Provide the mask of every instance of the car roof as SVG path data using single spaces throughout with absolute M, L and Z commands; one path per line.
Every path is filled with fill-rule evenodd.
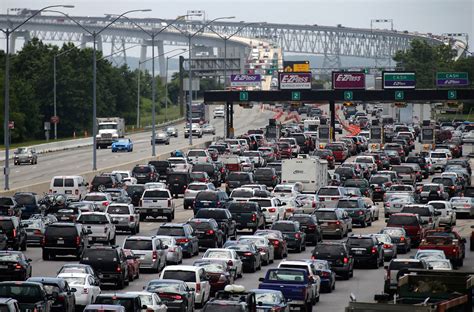
M 163 269 L 165 270 L 176 271 L 180 270 L 185 271 L 196 271 L 201 268 L 199 268 L 195 266 L 189 265 L 170 265 L 172 266 L 167 266 Z

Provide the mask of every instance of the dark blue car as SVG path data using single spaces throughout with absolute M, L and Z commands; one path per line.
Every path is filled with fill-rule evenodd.
M 199 209 L 204 208 L 226 208 L 229 200 L 227 193 L 221 190 L 206 190 L 198 193 L 195 198 L 194 205 L 194 214 L 196 214 Z
M 21 207 L 21 218 L 23 219 L 27 219 L 31 217 L 32 215 L 40 213 L 39 208 L 39 200 L 37 194 L 32 192 L 19 192 L 14 194 L 14 198 L 18 206 Z
M 334 271 L 332 271 L 329 262 L 325 260 L 318 260 L 314 259 L 316 260 L 310 260 L 313 264 L 316 269 L 316 274 L 320 277 L 321 283 L 321 290 L 325 291 L 326 292 L 332 292 L 335 288 L 336 279 L 336 275 Z
M 268 312 L 277 311 L 286 312 L 290 311 L 289 306 L 282 292 L 278 290 L 262 289 L 253 289 L 249 291 L 255 293 L 257 305 L 257 312 Z

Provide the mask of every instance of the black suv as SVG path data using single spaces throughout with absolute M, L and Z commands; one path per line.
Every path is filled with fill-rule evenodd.
M 51 224 L 47 227 L 41 244 L 42 248 L 42 256 L 43 260 L 53 259 L 58 255 L 73 255 L 78 259 L 80 259 L 82 252 L 88 245 L 88 234 L 92 233 L 80 224 L 58 222 Z
M 276 230 L 280 231 L 283 235 L 287 243 L 288 248 L 291 248 L 299 252 L 306 250 L 306 233 L 301 230 L 299 222 L 295 221 L 281 220 L 273 223 L 270 230 Z
M 128 195 L 131 199 L 131 203 L 136 207 L 138 207 L 140 204 L 140 200 L 145 190 L 145 186 L 142 184 L 129 184 L 131 185 L 127 185 L 126 191 Z
M 27 247 L 27 234 L 20 222 L 20 220 L 18 217 L 0 216 L 0 234 L 4 234 L 7 238 L 7 246 L 16 250 L 20 250 L 24 251 Z
M 88 264 L 98 273 L 101 283 L 114 283 L 118 289 L 122 289 L 129 284 L 129 279 L 127 258 L 122 248 L 118 246 L 110 246 L 94 245 L 85 249 L 80 260 L 80 264 Z
M 21 218 L 22 216 L 22 206 L 18 203 L 14 197 L 0 197 L 0 215 L 7 216 L 15 216 Z
M 351 235 L 347 240 L 346 245 L 348 249 L 350 254 L 354 259 L 357 264 L 368 264 L 377 270 L 381 265 L 382 267 L 384 262 L 383 247 L 383 243 L 380 243 L 375 237 L 368 235 Z
M 135 165 L 135 166 L 132 170 L 132 177 L 136 178 L 138 183 L 141 184 L 158 181 L 159 177 L 159 175 L 153 165 Z
M 22 282 L 9 281 L 0 283 L 0 298 L 9 298 L 16 299 L 20 308 L 20 311 L 32 311 L 47 312 L 51 311 L 54 299 L 53 294 L 49 294 L 45 288 L 41 283 L 31 282 Z
M 93 192 L 101 192 L 108 188 L 113 188 L 120 187 L 120 183 L 116 177 L 117 176 L 111 175 L 102 175 L 102 174 L 94 177 L 91 183 L 90 187 L 90 191 Z
M 250 229 L 254 232 L 259 229 L 264 229 L 266 222 L 265 217 L 263 213 L 259 204 L 255 202 L 229 202 L 227 208 L 231 213 L 234 220 L 236 220 L 236 225 L 239 230 L 246 229 Z
M 338 275 L 346 279 L 353 277 L 354 259 L 350 254 L 346 245 L 344 242 L 322 242 L 318 244 L 312 252 L 312 259 L 325 260 L 329 262 L 332 270 Z
M 421 156 L 407 156 L 405 160 L 406 163 L 415 163 L 419 165 L 421 169 L 423 176 L 424 179 L 428 178 L 430 174 L 429 171 L 428 163 L 427 163 L 425 158 Z
M 142 303 L 139 295 L 136 294 L 118 293 L 116 294 L 100 294 L 95 300 L 94 304 L 107 305 L 112 305 L 123 306 L 126 312 L 141 312 L 143 308 L 147 306 Z M 143 309 L 146 310 L 148 309 Z
M 213 218 L 219 225 L 224 234 L 224 241 L 226 241 L 228 237 L 232 237 L 236 240 L 237 234 L 237 229 L 236 222 L 233 218 L 231 213 L 228 209 L 218 208 L 202 208 L 196 213 L 195 218 Z
M 291 221 L 296 221 L 300 223 L 300 229 L 306 233 L 306 241 L 311 242 L 315 245 L 322 240 L 322 233 L 321 228 L 315 215 L 303 214 L 295 214 L 288 219 Z
M 227 177 L 226 184 L 226 190 L 227 194 L 230 194 L 232 190 L 246 184 L 253 184 L 254 182 L 254 178 L 252 173 L 245 172 L 241 172 L 233 171 L 233 172 L 229 173 Z
M 52 307 L 52 311 L 74 312 L 76 303 L 74 292 L 69 286 L 67 282 L 63 278 L 49 277 L 31 277 L 26 281 L 39 283 L 44 285 L 47 290 L 52 289 L 56 293 Z
M 210 180 L 214 185 L 216 187 L 220 187 L 221 185 L 221 173 L 215 164 L 211 163 L 197 163 L 193 165 L 192 173 L 193 172 L 206 172 L 210 178 Z
M 219 248 L 223 246 L 224 242 L 224 234 L 217 223 L 214 219 L 194 218 L 190 220 L 189 219 L 188 223 L 193 228 L 194 232 L 198 239 L 200 247 L 204 247 Z
M 172 236 L 175 238 L 178 245 L 181 246 L 184 257 L 191 257 L 199 254 L 199 239 L 195 236 L 193 228 L 189 224 L 185 223 L 164 223 L 159 227 L 157 231 L 157 235 L 161 235 Z

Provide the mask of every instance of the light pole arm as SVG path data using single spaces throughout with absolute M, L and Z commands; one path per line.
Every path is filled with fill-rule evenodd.
M 48 12 L 57 13 L 58 13 L 64 16 L 74 23 L 75 24 L 86 32 L 91 35 L 94 33 L 85 27 L 74 18 L 67 14 L 63 12 L 55 10 L 48 10 Z
M 130 10 L 123 13 L 119 15 L 115 18 L 108 24 L 106 26 L 96 33 L 94 34 L 98 35 L 109 27 L 113 24 L 119 19 L 127 14 L 135 12 L 147 12 L 152 11 L 149 9 L 138 9 L 134 10 Z
M 37 11 L 21 23 L 15 27 L 10 31 L 10 33 L 15 31 L 26 23 L 33 18 L 42 12 L 51 8 L 56 8 L 60 7 L 65 8 L 74 8 L 74 5 L 52 5 L 43 8 Z
M 232 19 L 236 17 L 232 16 L 230 17 L 222 17 L 216 18 L 210 21 L 203 25 L 200 29 L 190 36 L 192 38 L 202 31 L 208 26 L 214 22 L 219 20 L 228 19 Z

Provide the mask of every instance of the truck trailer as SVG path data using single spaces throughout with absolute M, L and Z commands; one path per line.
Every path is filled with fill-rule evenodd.
M 322 187 L 328 185 L 328 161 L 315 157 L 311 157 L 305 153 L 295 158 L 282 160 L 282 175 L 281 179 L 282 183 L 288 184 L 300 182 L 303 186 L 303 193 L 309 193 L 314 194 Z

